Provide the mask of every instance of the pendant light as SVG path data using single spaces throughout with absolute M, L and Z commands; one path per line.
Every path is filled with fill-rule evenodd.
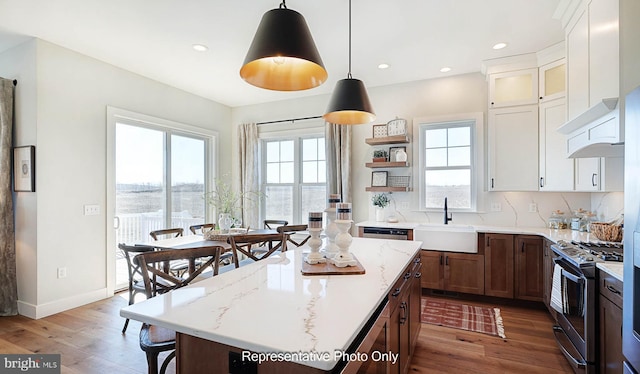
M 263 16 L 240 71 L 240 76 L 251 85 L 271 90 L 284 91 L 294 91 L 310 89 L 320 85 L 326 81 L 328 74 L 324 66 L 304 17 L 299 13 L 293 10 L 287 9 L 285 0 L 283 0 L 279 7 L 266 12 Z
M 327 122 L 344 125 L 359 124 L 365 124 L 374 121 L 376 117 L 369 100 L 367 92 L 363 82 L 360 80 L 352 78 L 351 69 L 351 0 L 349 0 L 349 62 L 347 78 L 337 82 L 326 112 L 323 117 Z

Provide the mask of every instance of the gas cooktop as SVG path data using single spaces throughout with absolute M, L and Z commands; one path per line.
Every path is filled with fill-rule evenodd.
M 556 244 L 551 246 L 553 250 L 562 257 L 570 261 L 579 267 L 593 266 L 597 263 L 606 261 L 623 262 L 623 248 L 621 243 L 599 242 L 575 242 L 577 241 L 568 242 L 561 240 Z
M 589 251 L 589 253 L 605 261 L 623 262 L 623 244 L 616 242 L 581 242 L 572 241 L 572 244 L 578 245 L 582 249 Z

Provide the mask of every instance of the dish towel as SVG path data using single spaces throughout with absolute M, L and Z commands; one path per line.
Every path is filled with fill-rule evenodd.
M 554 309 L 560 313 L 563 313 L 563 303 L 562 280 L 562 268 L 559 264 L 555 264 L 553 274 L 553 278 L 551 295 L 550 306 Z

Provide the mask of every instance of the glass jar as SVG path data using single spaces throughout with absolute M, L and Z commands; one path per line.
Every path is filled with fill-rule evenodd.
M 555 212 L 554 210 L 548 220 L 548 228 L 551 229 L 565 229 L 567 228 L 567 224 L 564 217 L 564 212 L 560 211 L 561 210 L 556 210 Z
M 591 228 L 590 226 L 591 222 L 593 222 L 597 221 L 597 218 L 595 213 L 591 212 L 586 212 L 583 217 L 580 223 L 580 229 L 578 230 L 585 232 L 591 232 Z
M 581 228 L 581 224 L 584 216 L 587 212 L 581 208 L 573 211 L 573 214 L 569 220 L 569 226 L 571 230 L 582 231 Z

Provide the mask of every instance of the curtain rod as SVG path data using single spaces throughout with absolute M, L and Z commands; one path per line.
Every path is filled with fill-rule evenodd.
M 290 122 L 294 123 L 296 121 L 308 120 L 313 119 L 318 119 L 323 117 L 321 116 L 311 116 L 312 117 L 291 118 L 293 119 L 278 120 L 272 121 L 258 122 L 257 125 L 272 124 L 277 123 Z

